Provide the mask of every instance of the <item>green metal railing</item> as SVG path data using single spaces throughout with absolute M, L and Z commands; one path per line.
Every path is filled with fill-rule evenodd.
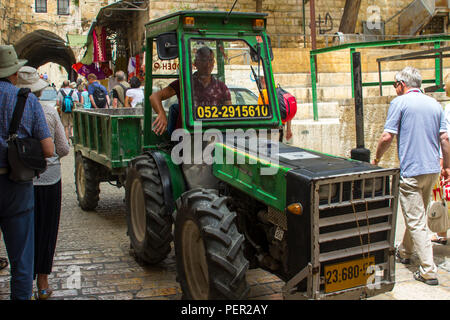
M 414 44 L 434 43 L 434 48 L 437 49 L 441 47 L 441 42 L 450 41 L 450 35 L 435 35 L 431 36 L 427 36 L 411 38 L 391 40 L 386 40 L 369 42 L 349 43 L 336 46 L 323 48 L 310 51 L 311 80 L 312 84 L 312 90 L 313 108 L 314 120 L 318 121 L 317 94 L 317 71 L 316 58 L 319 54 L 348 49 L 350 50 L 350 60 L 352 83 L 351 82 L 352 90 L 352 97 L 354 97 L 353 61 L 352 54 L 359 48 L 385 47 Z M 435 83 L 436 87 L 440 85 L 440 75 L 442 72 L 443 67 L 441 64 L 438 53 L 435 62 L 435 79 L 428 80 L 430 79 L 423 80 L 423 83 Z M 380 82 L 369 82 L 361 84 L 364 86 L 379 86 Z M 392 81 L 381 82 L 381 85 L 393 85 Z

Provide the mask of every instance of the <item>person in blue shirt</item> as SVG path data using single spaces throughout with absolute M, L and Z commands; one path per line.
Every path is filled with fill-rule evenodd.
M 411 255 L 415 249 L 420 261 L 419 269 L 414 274 L 414 279 L 430 285 L 438 285 L 437 268 L 434 262 L 432 245 L 428 237 L 426 219 L 426 209 L 431 198 L 431 191 L 441 171 L 439 160 L 439 145 L 442 149 L 443 159 L 442 174 L 446 181 L 450 181 L 450 147 L 444 113 L 440 104 L 434 99 L 422 93 L 420 89 L 422 78 L 418 70 L 412 67 L 407 67 L 395 75 L 394 87 L 398 96 L 391 102 L 383 132 L 379 140 L 373 164 L 377 165 L 385 152 L 389 147 L 395 135 L 397 136 L 398 154 L 400 165 L 400 203 L 405 222 L 406 228 L 403 239 L 396 252 L 397 257 L 402 264 L 409 264 Z
M 108 108 L 110 104 L 110 102 L 107 90 L 104 86 L 99 83 L 98 83 L 96 75 L 91 73 L 87 77 L 89 85 L 88 87 L 89 99 L 90 99 L 92 108 Z M 106 97 L 106 101 L 99 101 L 99 95 L 100 94 L 96 93 L 96 88 L 99 91 L 103 92 L 104 96 L 105 99 Z M 104 103 L 105 104 L 101 105 L 98 103 L 101 103 L 104 102 Z
M 28 300 L 32 298 L 33 271 L 34 265 L 34 199 L 33 182 L 19 183 L 13 182 L 8 178 L 9 166 L 7 155 L 7 147 L 8 131 L 17 99 L 19 89 L 15 87 L 18 77 L 18 71 L 27 61 L 18 59 L 13 46 L 9 45 L 0 45 L 0 191 L 0 226 L 3 236 L 11 268 L 11 299 Z M 42 107 L 34 94 L 30 93 L 26 102 L 23 114 L 18 131 L 18 136 L 22 138 L 33 137 L 40 140 L 45 158 L 51 157 L 55 149 Z

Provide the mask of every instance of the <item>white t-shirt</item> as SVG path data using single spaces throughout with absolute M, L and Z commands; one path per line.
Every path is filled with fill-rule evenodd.
M 139 103 L 143 103 L 144 97 L 144 93 L 142 89 L 140 88 L 131 88 L 127 90 L 126 95 L 128 97 L 132 97 L 131 106 L 134 107 Z

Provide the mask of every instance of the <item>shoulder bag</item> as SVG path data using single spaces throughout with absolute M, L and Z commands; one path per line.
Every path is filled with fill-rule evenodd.
M 15 182 L 21 183 L 33 181 L 32 179 L 45 171 L 47 167 L 47 163 L 43 153 L 41 143 L 38 139 L 29 137 L 27 138 L 19 138 L 17 133 L 22 117 L 26 101 L 31 90 L 22 87 L 19 91 L 16 105 L 13 114 L 9 129 L 9 137 L 7 141 L 8 147 L 9 179 Z

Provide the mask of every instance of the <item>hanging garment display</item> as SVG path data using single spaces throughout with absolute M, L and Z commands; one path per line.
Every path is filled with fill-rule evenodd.
M 87 49 L 84 55 L 84 56 L 80 62 L 83 64 L 88 65 L 92 64 L 93 62 L 93 58 L 94 46 L 93 41 L 90 41 L 87 47 Z
M 80 62 L 73 65 L 72 66 L 73 69 L 79 74 L 85 77 L 86 77 L 91 73 L 95 74 L 98 80 L 106 79 L 107 78 L 111 75 L 112 75 L 112 71 L 109 67 L 108 63 L 101 63 L 98 67 L 95 63 L 88 65 L 84 65 L 84 64 Z
M 130 57 L 129 59 L 127 71 L 128 71 L 128 77 L 130 78 L 134 76 L 136 71 L 136 58 L 134 57 Z
M 93 61 L 94 63 L 99 62 L 104 62 L 108 61 L 107 56 L 107 55 L 106 32 L 104 27 L 97 26 L 94 30 L 93 35 L 94 50 L 93 55 Z

